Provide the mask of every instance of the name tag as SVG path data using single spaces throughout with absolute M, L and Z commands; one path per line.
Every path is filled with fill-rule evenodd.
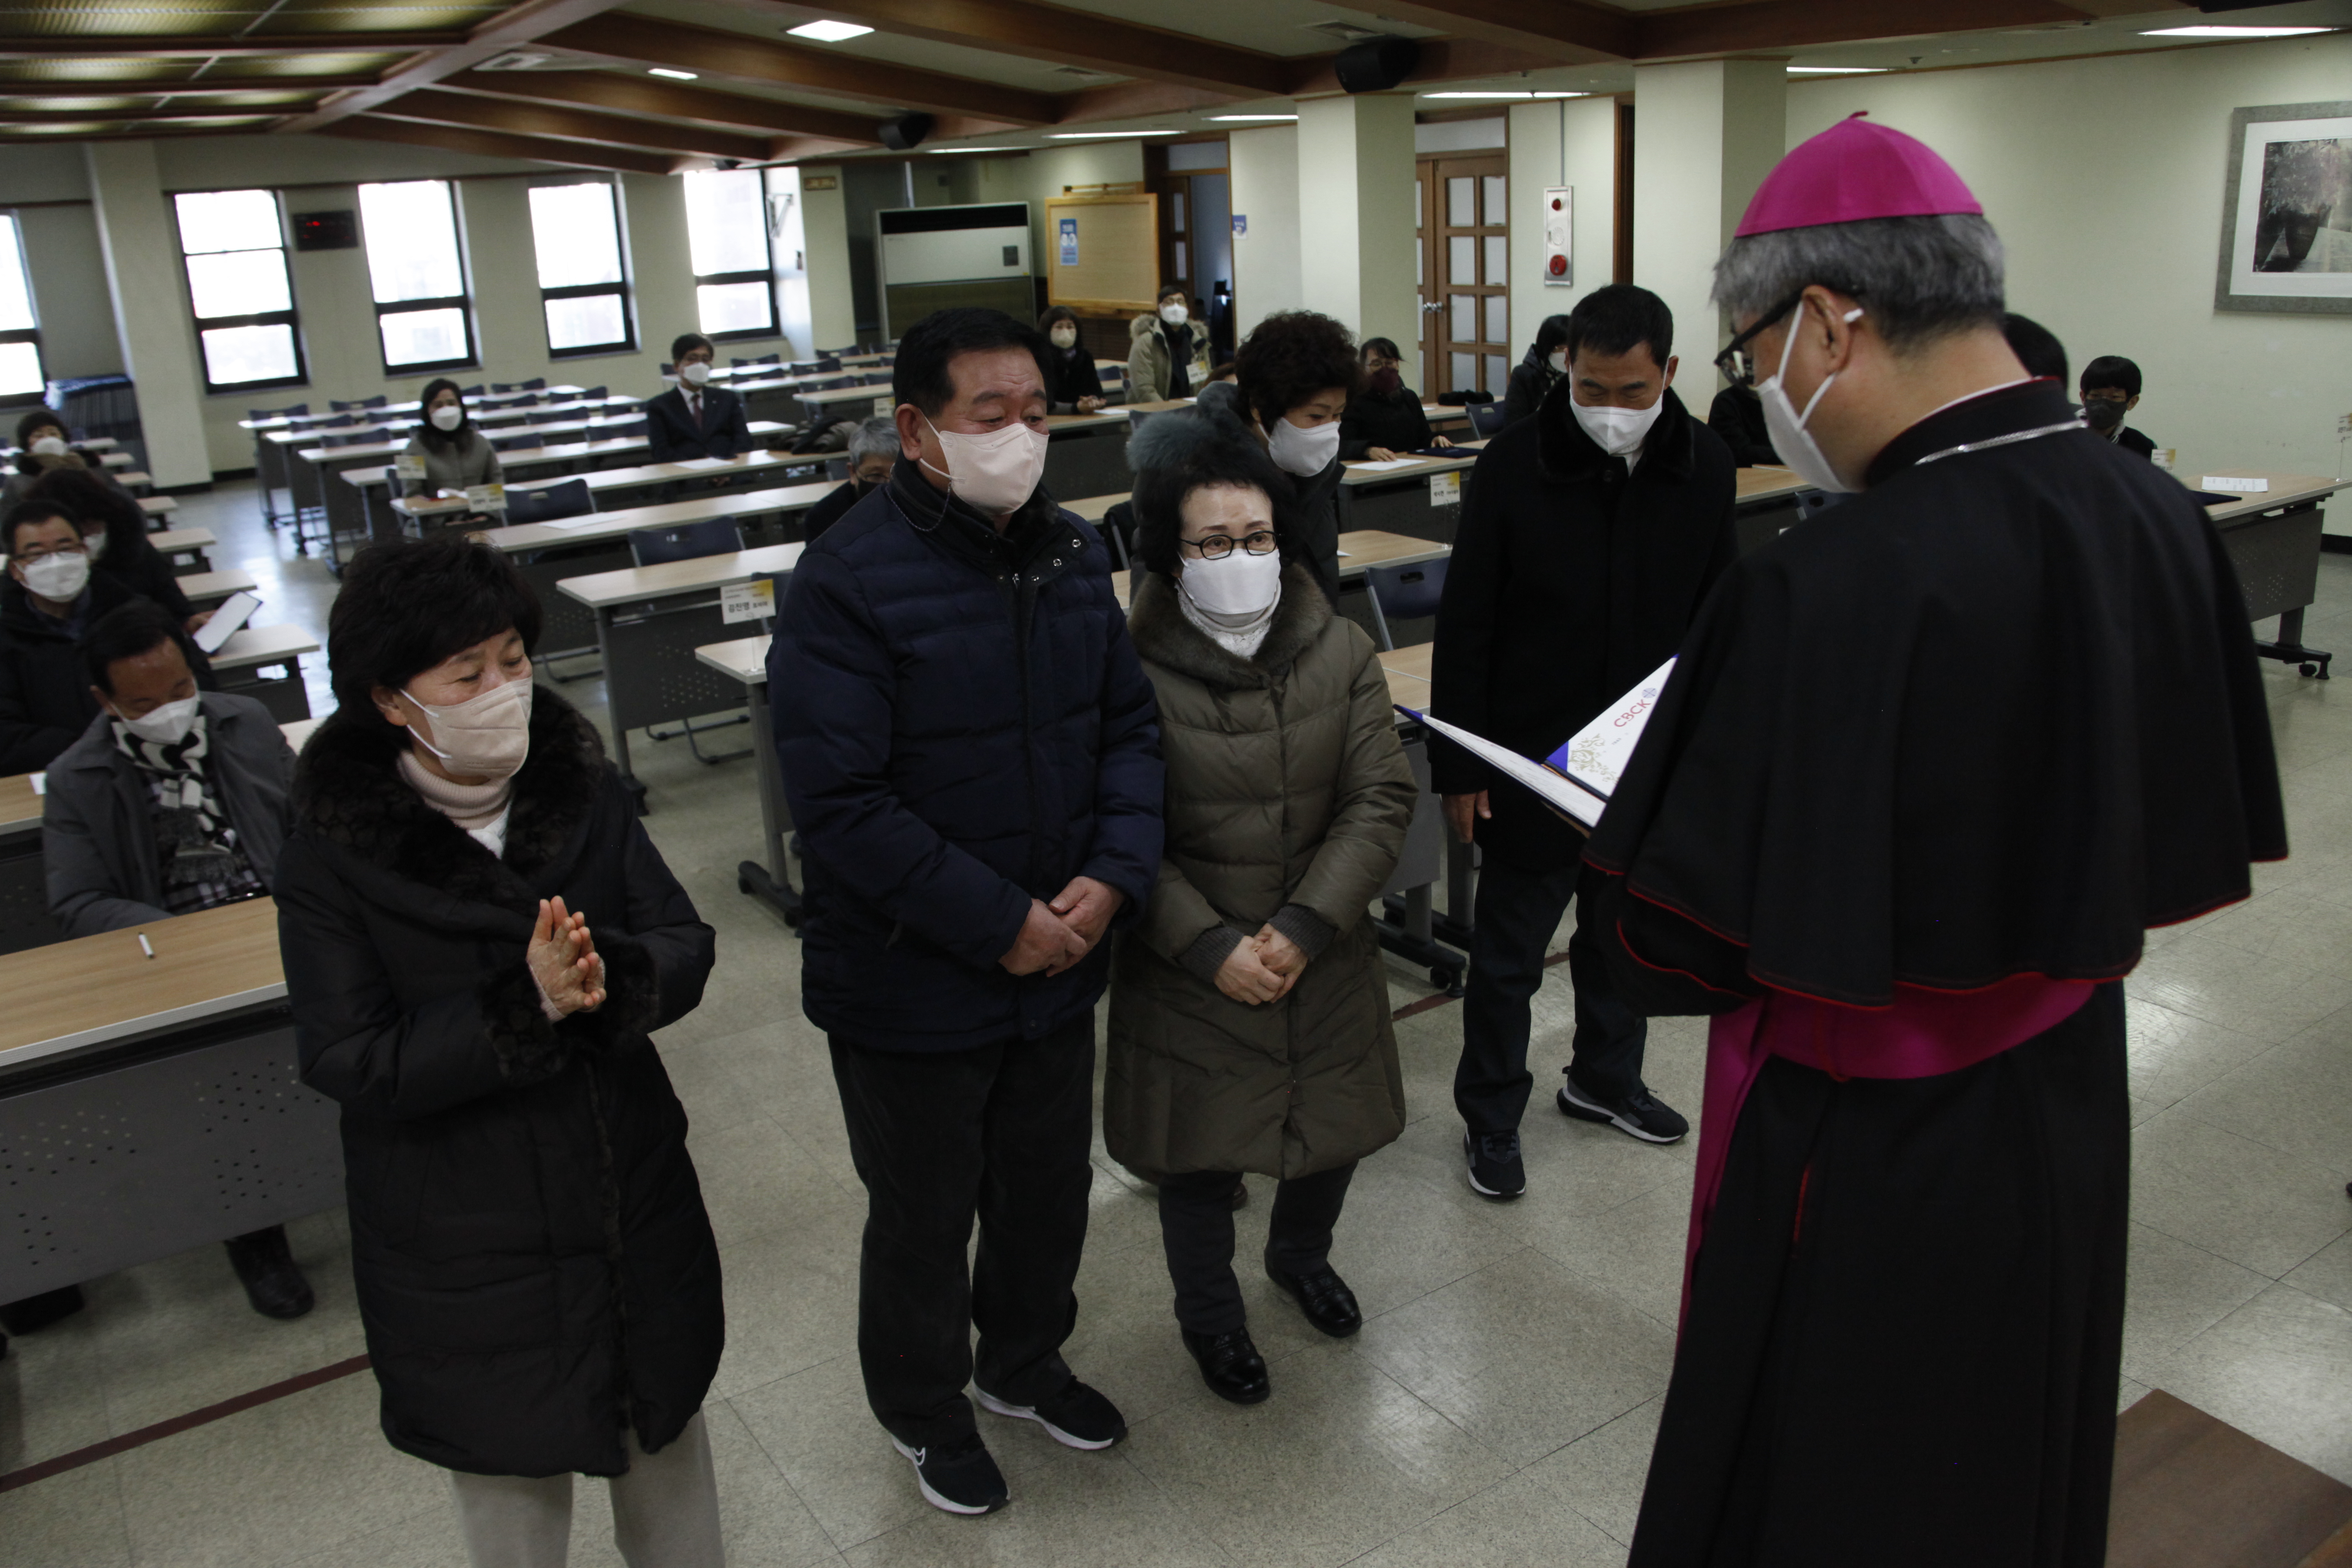
M 722 624 L 731 625 L 745 621 L 766 619 L 774 614 L 773 583 L 763 578 L 758 581 L 722 585 L 721 592 Z
M 469 510 L 479 511 L 504 510 L 504 489 L 502 482 L 467 487 L 465 491 L 465 499 Z
M 424 457 L 416 453 L 402 453 L 395 458 L 394 467 L 396 476 L 403 479 L 424 479 L 426 476 L 426 468 Z
M 1460 500 L 1461 477 L 1460 472 L 1447 472 L 1431 475 L 1429 481 L 1429 502 L 1432 507 L 1442 507 L 1458 504 Z

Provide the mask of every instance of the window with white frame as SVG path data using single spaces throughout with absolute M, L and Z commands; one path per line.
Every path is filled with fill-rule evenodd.
M 777 332 L 772 261 L 762 176 L 757 170 L 693 172 L 684 176 L 691 264 L 695 272 L 700 331 L 715 340 L 771 336 Z
M 301 384 L 305 377 L 278 195 L 268 188 L 177 194 L 173 199 L 184 270 L 209 391 L 247 390 Z
M 543 315 L 551 356 L 626 351 L 635 347 L 614 184 L 609 181 L 533 186 L 529 193 Z
M 412 372 L 471 366 L 477 363 L 470 307 L 457 234 L 453 186 L 444 180 L 362 184 L 358 188 L 363 235 L 386 372 Z

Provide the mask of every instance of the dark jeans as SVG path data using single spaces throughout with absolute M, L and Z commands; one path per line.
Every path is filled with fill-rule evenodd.
M 1190 1173 L 1166 1178 L 1160 1187 L 1160 1223 L 1168 1267 L 1176 1289 L 1175 1314 L 1181 1327 L 1196 1334 L 1215 1335 L 1233 1332 L 1246 1326 L 1243 1297 L 1232 1267 L 1234 1246 L 1233 1199 L 1238 1173 Z M 1278 1183 L 1270 1220 L 1265 1262 L 1293 1275 L 1311 1274 L 1327 1267 L 1335 1226 L 1356 1166 L 1351 1161 L 1343 1166 Z
M 966 1383 L 1018 1405 L 1055 1394 L 1073 1376 L 1058 1352 L 1076 1324 L 1075 1282 L 1088 1219 L 1094 1040 L 1091 1011 L 1044 1038 L 940 1053 L 886 1053 L 828 1038 L 854 1164 L 870 1196 L 860 1265 L 858 1346 L 869 1405 L 885 1428 L 910 1447 L 950 1446 L 976 1430 Z M 966 1258 L 975 1215 L 981 1230 L 976 1258 L 968 1271 Z
M 1515 1131 L 1521 1121 L 1533 1082 L 1527 1062 L 1531 1026 L 1530 1001 L 1542 984 L 1547 949 L 1575 892 L 1580 868 L 1531 873 L 1488 858 L 1479 877 L 1463 1017 L 1464 1045 L 1454 1086 L 1457 1109 L 1471 1133 Z M 1647 1022 L 1617 999 L 1586 909 L 1580 905 L 1580 922 L 1568 948 L 1575 1020 L 1570 1071 L 1580 1089 L 1605 1100 L 1616 1100 L 1640 1087 Z

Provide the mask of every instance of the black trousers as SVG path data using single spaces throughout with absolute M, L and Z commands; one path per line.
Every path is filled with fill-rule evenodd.
M 1580 866 L 1544 873 L 1520 869 L 1489 858 L 1480 871 L 1463 1016 L 1464 1044 L 1454 1087 L 1457 1109 L 1470 1132 L 1479 1134 L 1516 1130 L 1522 1120 L 1534 1080 L 1527 1067 L 1533 996 L 1542 984 L 1548 947 L 1576 890 Z M 1616 994 L 1581 905 L 1579 925 L 1569 945 L 1569 972 L 1574 994 L 1575 1024 L 1570 1070 L 1580 1089 L 1609 1100 L 1640 1088 L 1647 1021 L 1625 1005 Z
M 945 1053 L 886 1053 L 828 1037 L 854 1163 L 870 1198 L 860 1266 L 858 1344 L 868 1403 L 883 1426 L 909 1447 L 951 1446 L 976 1429 L 966 1383 L 1019 1405 L 1055 1394 L 1073 1376 L 1058 1352 L 1076 1324 L 1075 1284 L 1088 1218 L 1094 1039 L 1091 1011 L 1044 1037 Z M 967 1248 L 976 1216 L 981 1230 L 976 1257 L 967 1268 Z
M 1181 1328 L 1195 1333 L 1218 1336 L 1245 1327 L 1245 1310 L 1234 1268 L 1234 1234 L 1232 1201 L 1239 1173 L 1189 1173 L 1166 1178 L 1160 1187 L 1160 1209 L 1164 1249 L 1175 1291 L 1175 1314 Z M 1290 1274 L 1310 1274 L 1327 1267 L 1333 1232 L 1357 1163 L 1345 1165 L 1278 1183 L 1270 1220 L 1265 1262 Z

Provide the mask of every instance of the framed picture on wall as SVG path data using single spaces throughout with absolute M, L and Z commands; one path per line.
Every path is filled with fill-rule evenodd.
M 2215 305 L 2220 310 L 2352 314 L 2352 101 L 2240 108 L 2232 111 Z

